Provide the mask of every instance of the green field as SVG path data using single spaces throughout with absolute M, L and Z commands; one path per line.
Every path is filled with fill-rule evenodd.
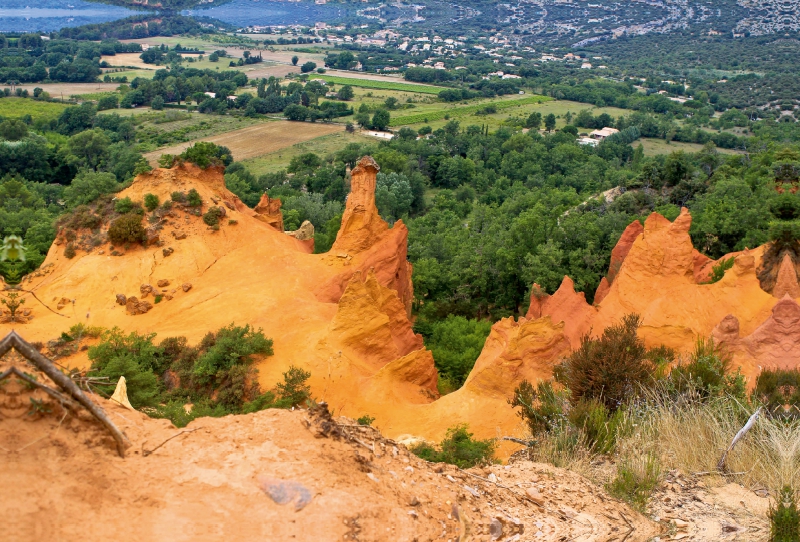
M 633 143 L 634 148 L 641 142 L 645 156 L 652 156 L 662 154 L 670 154 L 677 151 L 683 151 L 689 153 L 696 153 L 702 151 L 705 145 L 693 143 L 686 143 L 674 141 L 668 142 L 662 139 L 648 138 L 641 138 L 640 140 Z M 719 153 L 726 154 L 740 154 L 743 152 L 730 149 L 725 149 L 717 147 L 716 149 Z
M 310 74 L 312 79 L 320 79 L 340 85 L 348 85 L 356 87 L 368 88 L 382 90 L 393 90 L 427 94 L 433 94 L 437 95 L 440 91 L 445 90 L 445 87 L 440 87 L 414 84 L 390 81 L 377 81 L 336 76 L 332 76 L 316 74 Z
M 348 133 L 343 131 L 302 142 L 281 150 L 260 156 L 256 158 L 248 159 L 242 161 L 250 172 L 257 176 L 282 170 L 287 168 L 292 158 L 299 155 L 312 152 L 322 157 L 342 150 L 347 144 L 356 142 L 360 143 L 369 142 L 374 142 L 375 140 L 356 133 Z
M 29 115 L 35 119 L 53 120 L 57 118 L 69 105 L 59 103 L 39 101 L 28 98 L 8 97 L 0 99 L 0 118 L 20 118 L 24 116 Z
M 482 110 L 489 106 L 493 106 L 498 111 L 525 105 L 536 104 L 552 100 L 552 98 L 535 95 L 519 99 L 487 101 L 465 106 L 449 108 L 417 113 L 410 115 L 400 116 L 392 118 L 390 124 L 392 126 L 399 126 L 431 122 L 449 117 L 453 117 L 470 115 Z

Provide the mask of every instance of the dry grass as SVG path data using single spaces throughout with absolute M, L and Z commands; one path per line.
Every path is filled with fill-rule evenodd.
M 714 472 L 720 458 L 734 437 L 755 409 L 741 404 L 731 399 L 722 399 L 710 403 L 673 405 L 663 402 L 642 420 L 645 426 L 642 433 L 656 442 L 665 465 L 690 473 L 701 472 Z M 726 463 L 730 473 L 738 473 L 726 478 L 752 488 L 759 487 L 777 489 L 785 485 L 800 489 L 800 422 L 780 420 L 761 415 L 753 427 L 728 456 Z
M 155 163 L 162 154 L 179 154 L 197 141 L 209 141 L 229 148 L 232 152 L 234 159 L 238 161 L 253 158 L 280 150 L 305 141 L 344 130 L 342 126 L 330 124 L 281 121 L 276 121 L 256 125 L 160 149 L 144 155 L 151 163 Z
M 94 83 L 42 83 L 18 85 L 17 88 L 26 89 L 32 94 L 34 89 L 38 87 L 49 93 L 52 98 L 59 99 L 63 96 L 66 101 L 73 95 L 92 94 L 100 92 L 112 92 L 116 90 L 119 85 L 118 83 L 102 83 L 96 82 Z
M 800 420 L 788 421 L 761 415 L 753 427 L 727 456 L 727 473 L 717 475 L 717 463 L 733 438 L 757 407 L 743 404 L 732 397 L 702 402 L 695 398 L 676 400 L 665 395 L 652 395 L 646 403 L 628 410 L 619 432 L 615 451 L 607 456 L 592 453 L 581 431 L 568 427 L 536 437 L 537 443 L 528 450 L 531 460 L 549 463 L 578 473 L 601 485 L 618 484 L 622 470 L 644 465 L 643 458 L 652 459 L 659 467 L 659 472 L 648 475 L 657 479 L 664 472 L 675 469 L 688 474 L 704 473 L 706 482 L 714 486 L 734 482 L 752 489 L 763 488 L 773 491 L 787 485 L 796 489 L 800 486 Z

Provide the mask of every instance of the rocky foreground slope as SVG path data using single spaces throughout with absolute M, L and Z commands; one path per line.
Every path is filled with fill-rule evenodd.
M 656 214 L 627 228 L 614 252 L 609 273 L 597 292 L 595 305 L 589 305 L 567 277 L 552 297 L 535 290 L 526 317 L 497 321 L 471 374 L 461 389 L 439 399 L 433 359 L 411 327 L 411 266 L 406 260 L 407 229 L 400 220 L 390 228 L 378 215 L 374 199 L 377 164 L 367 156 L 352 172 L 352 187 L 337 240 L 329 254 L 311 254 L 309 243 L 283 233 L 278 203 L 267 198 L 253 211 L 225 188 L 221 169 L 202 170 L 188 165 L 142 174 L 120 196 L 139 201 L 150 192 L 165 202 L 174 191 L 198 190 L 204 211 L 216 206 L 223 215 L 218 231 L 209 227 L 189 208 L 174 208 L 148 227 L 147 247 L 112 248 L 107 242 L 85 243 L 74 259 L 65 257 L 66 233 L 62 231 L 41 269 L 23 284 L 57 311 L 52 312 L 32 301 L 25 306 L 32 311 L 30 320 L 16 327 L 28 341 L 48 341 L 77 322 L 159 335 L 159 339 L 182 334 L 195 343 L 207 332 L 234 322 L 262 328 L 274 341 L 275 354 L 258 363 L 262 387 L 269 388 L 291 364 L 310 370 L 313 395 L 329 404 L 333 412 L 353 417 L 370 414 L 386 436 L 404 441 L 415 437 L 439 441 L 450 426 L 466 422 L 478 438 L 517 434 L 522 428 L 506 401 L 519 381 L 549 378 L 554 365 L 578 345 L 583 333 L 597 334 L 629 312 L 643 316 L 642 335 L 649 345 L 664 344 L 686 352 L 698 337 L 713 336 L 729 348 L 746 375 L 752 378 L 761 367 L 800 365 L 800 308 L 794 299 L 800 294 L 795 267 L 783 260 L 767 292 L 756 275 L 762 266 L 763 248 L 732 255 L 736 263 L 718 283 L 705 284 L 713 263 L 693 249 L 688 232 L 692 219 L 685 209 L 673 223 Z M 86 367 L 85 352 L 68 361 Z M 514 449 L 509 446 L 500 452 L 504 458 Z M 2 323 L 0 333 L 12 327 Z

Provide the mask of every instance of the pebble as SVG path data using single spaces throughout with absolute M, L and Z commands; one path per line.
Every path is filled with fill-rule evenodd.
M 490 473 L 487 477 L 487 479 L 491 482 L 496 483 L 498 480 L 497 476 L 493 473 Z
M 544 505 L 545 501 L 543 497 L 539 491 L 535 488 L 528 488 L 526 492 L 527 497 L 536 504 L 540 506 Z
M 478 492 L 478 491 L 471 487 L 466 485 L 462 486 L 475 497 L 479 497 L 480 495 Z

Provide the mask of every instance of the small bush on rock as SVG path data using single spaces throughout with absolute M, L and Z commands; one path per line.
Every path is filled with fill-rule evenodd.
M 481 440 L 472 438 L 473 434 L 469 432 L 467 424 L 461 424 L 450 428 L 438 448 L 428 443 L 421 443 L 411 447 L 411 451 L 420 458 L 430 462 L 442 462 L 452 464 L 464 469 L 473 467 L 480 464 L 494 463 L 493 456 L 496 444 L 495 439 Z
M 651 494 L 658 485 L 661 474 L 661 467 L 656 457 L 650 454 L 643 454 L 637 458 L 620 462 L 617 467 L 617 476 L 605 487 L 611 495 L 627 502 L 640 511 L 644 511 Z
M 144 206 L 149 212 L 153 212 L 159 205 L 159 199 L 156 195 L 148 193 L 144 197 Z
M 188 193 L 186 197 L 186 203 L 191 207 L 198 207 L 202 206 L 202 200 L 199 194 L 195 189 L 191 189 Z
M 120 199 L 115 203 L 115 212 L 122 214 L 126 214 L 132 212 L 138 206 L 128 197 Z
M 217 207 L 211 207 L 203 216 L 203 220 L 206 225 L 211 226 L 219 226 L 219 220 L 222 215 L 222 211 Z
M 108 231 L 108 237 L 112 244 L 116 246 L 131 243 L 143 243 L 146 239 L 146 233 L 142 223 L 142 219 L 140 215 L 136 213 L 127 213 L 116 219 L 111 224 Z

